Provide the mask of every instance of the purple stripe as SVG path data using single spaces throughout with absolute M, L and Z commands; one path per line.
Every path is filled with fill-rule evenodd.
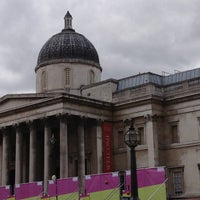
M 120 185 L 119 184 L 118 172 L 114 173 L 110 173 L 87 176 L 86 177 L 86 192 L 89 193 L 108 190 L 116 188 Z M 140 188 L 159 184 L 163 183 L 165 179 L 165 173 L 164 168 L 151 168 L 149 169 L 143 169 L 137 170 L 138 180 L 138 187 Z M 78 181 L 73 181 L 72 177 L 71 178 L 65 179 L 57 180 L 57 194 L 59 195 L 71 193 L 79 191 L 78 190 Z M 56 192 L 56 187 L 54 182 L 53 184 L 51 180 L 51 184 L 49 184 L 49 195 L 51 196 L 55 196 Z M 130 184 L 130 174 L 129 176 L 127 171 L 126 181 L 127 189 Z
M 51 181 L 49 181 L 49 187 L 48 185 L 49 191 L 49 195 L 51 196 L 55 196 L 56 192 L 56 189 L 58 195 L 66 194 L 76 192 L 78 191 L 78 182 L 76 178 L 69 178 L 67 179 L 58 179 L 57 182 L 57 189 L 56 188 L 56 183 L 54 183 Z
M 108 174 L 95 175 L 91 176 L 91 179 L 86 180 L 86 192 L 88 193 L 95 192 L 99 191 L 112 189 L 117 187 L 119 183 L 118 184 L 119 180 L 118 182 L 118 176 L 114 176 L 110 173 Z
M 9 197 L 10 197 L 10 189 L 5 187 L 5 186 L 1 187 L 0 188 L 0 199 L 5 199 Z M 8 187 L 9 187 L 9 186 L 8 185 Z
M 164 182 L 165 180 L 165 173 L 164 168 L 152 168 L 148 169 L 143 169 L 137 170 L 138 183 L 138 187 L 140 188 L 155 185 L 160 184 Z M 126 184 L 129 185 L 130 185 L 130 176 L 129 174 L 126 178 Z
M 114 172 L 116 173 L 110 173 L 87 176 L 86 177 L 86 192 L 89 193 L 108 190 L 116 188 L 118 188 L 119 184 L 119 181 L 118 172 Z M 165 172 L 164 168 L 152 168 L 150 169 L 143 169 L 137 170 L 138 180 L 138 184 L 139 188 L 155 185 L 163 183 L 165 180 Z M 57 195 L 61 195 L 66 194 L 73 193 L 78 191 L 78 182 L 77 178 L 68 178 L 66 179 L 58 179 L 56 183 L 52 181 L 49 181 L 48 189 L 49 193 L 49 196 L 55 196 L 57 190 Z M 40 195 L 41 194 L 43 189 L 41 183 L 26 183 L 28 184 L 24 184 L 16 185 L 15 190 L 15 194 L 16 200 L 28 198 Z M 10 196 L 10 191 L 9 189 L 5 189 L 5 187 L 0 187 L 0 199 L 4 199 L 9 196 Z M 126 183 L 127 189 L 130 184 L 130 175 L 129 171 L 127 171 L 126 179 Z
M 41 195 L 43 190 L 41 182 L 35 183 L 19 184 L 15 186 L 15 196 L 16 200 L 25 199 L 23 198 L 28 198 L 36 196 Z

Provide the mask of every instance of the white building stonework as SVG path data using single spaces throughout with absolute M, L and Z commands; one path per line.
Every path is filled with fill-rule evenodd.
M 57 178 L 64 178 L 74 176 L 79 176 L 79 193 L 84 193 L 84 175 L 105 172 L 105 161 L 103 157 L 104 147 L 104 131 L 103 127 L 105 123 L 110 124 L 112 132 L 112 153 L 109 169 L 113 171 L 130 169 L 129 151 L 123 141 L 123 135 L 128 128 L 127 121 L 134 119 L 134 126 L 139 130 L 141 137 L 141 144 L 136 147 L 137 167 L 142 168 L 166 166 L 168 188 L 167 192 L 170 199 L 193 199 L 200 198 L 200 68 L 165 76 L 161 76 L 150 72 L 136 75 L 118 80 L 112 79 L 101 81 L 101 74 L 102 70 L 96 49 L 87 38 L 76 32 L 72 27 L 72 18 L 68 11 L 65 17 L 65 28 L 59 33 L 51 37 L 43 47 L 39 54 L 36 69 L 36 93 L 30 94 L 9 94 L 0 98 L 0 185 L 12 185 L 25 182 L 44 181 L 44 192 L 48 193 L 47 181 L 51 179 L 52 175 L 56 174 Z

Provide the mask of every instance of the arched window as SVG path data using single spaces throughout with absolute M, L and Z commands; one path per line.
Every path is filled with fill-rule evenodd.
M 47 76 L 46 71 L 43 71 L 41 77 L 41 85 L 42 91 L 46 90 L 47 88 Z
M 70 86 L 70 78 L 71 80 L 70 74 L 71 76 L 70 72 L 70 68 L 66 68 L 65 71 L 65 86 L 68 87 Z
M 90 75 L 89 73 L 90 79 L 90 84 L 94 83 L 94 71 L 92 70 L 90 70 Z

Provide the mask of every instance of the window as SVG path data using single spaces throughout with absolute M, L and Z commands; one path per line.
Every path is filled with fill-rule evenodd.
M 124 132 L 122 131 L 118 131 L 118 137 L 117 138 L 118 142 L 117 140 L 118 145 L 117 143 L 118 147 L 119 148 L 124 148 L 125 147 L 124 138 Z
M 71 20 L 67 19 L 67 24 L 69 28 L 70 26 L 70 21 Z
M 172 195 L 176 195 L 177 196 L 183 194 L 184 186 L 184 181 L 183 174 L 184 176 L 183 171 L 184 173 L 183 167 L 178 167 L 174 168 L 169 168 L 169 183 L 168 185 L 170 194 Z
M 172 121 L 174 122 L 169 122 L 169 129 L 168 140 L 169 144 L 179 143 L 180 140 L 179 135 L 178 121 Z
M 47 76 L 46 71 L 43 71 L 41 77 L 41 85 L 42 91 L 46 90 L 47 88 Z
M 68 87 L 70 86 L 70 68 L 66 68 L 65 71 L 65 86 Z
M 178 143 L 179 142 L 178 129 L 178 125 L 176 124 L 171 124 L 170 130 L 171 138 L 171 143 Z
M 140 136 L 140 145 L 142 145 L 146 144 L 145 134 L 144 131 L 144 127 L 138 127 L 138 132 Z
M 94 83 L 94 71 L 90 70 L 90 75 L 89 73 L 90 77 L 90 84 Z
M 200 140 L 200 117 L 197 117 L 199 127 L 198 125 L 198 137 Z

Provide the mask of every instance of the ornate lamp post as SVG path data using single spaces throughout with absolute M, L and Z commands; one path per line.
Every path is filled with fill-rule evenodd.
M 138 187 L 136 165 L 136 161 L 135 148 L 140 142 L 140 136 L 138 132 L 134 127 L 133 124 L 133 120 L 131 120 L 131 125 L 129 129 L 125 134 L 124 137 L 124 141 L 126 145 L 130 147 L 130 151 L 131 169 L 131 200 L 139 200 L 138 193 Z
M 57 179 L 56 175 L 52 175 L 52 179 L 55 184 L 56 188 L 56 200 L 58 200 L 57 189 Z

